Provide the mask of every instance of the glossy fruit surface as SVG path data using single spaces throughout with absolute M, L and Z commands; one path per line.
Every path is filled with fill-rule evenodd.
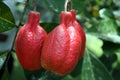
M 46 32 L 44 30 L 39 24 L 40 17 L 40 13 L 32 11 L 30 13 L 29 11 L 28 19 L 27 23 L 21 28 L 17 35 L 15 42 L 15 47 L 17 56 L 19 61 L 23 67 L 24 68 L 27 70 L 36 70 L 40 69 L 41 65 L 40 61 L 41 59 L 40 60 L 41 56 L 41 50 L 43 46 L 43 43 L 45 39 L 47 36 Z
M 61 12 L 60 19 L 60 25 L 57 26 L 54 30 L 49 33 L 47 38 L 45 40 L 42 51 L 41 58 L 41 63 L 42 67 L 43 67 L 48 70 L 52 72 L 54 72 L 60 75 L 64 75 L 72 71 L 76 65 L 78 61 L 80 56 L 80 52 L 82 51 L 83 43 L 82 44 L 83 40 L 82 37 L 83 37 L 80 31 L 81 31 L 80 26 L 76 20 L 75 16 L 76 14 L 77 13 L 71 10 L 70 12 Z

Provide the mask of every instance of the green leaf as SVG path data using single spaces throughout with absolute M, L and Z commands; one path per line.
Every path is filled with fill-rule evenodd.
M 0 23 L 1 29 L 0 27 L 0 32 L 3 32 L 11 29 L 15 27 L 16 25 L 10 22 L 9 21 L 2 18 L 0 18 Z
M 70 75 L 66 75 L 65 77 L 60 80 L 76 80 Z
M 86 4 L 85 5 L 86 0 L 72 0 L 73 9 L 76 9 L 78 13 L 82 12 L 85 8 Z
M 80 59 L 77 64 L 75 68 L 74 69 L 70 74 L 72 77 L 75 77 L 81 74 L 82 66 L 83 59 Z
M 95 36 L 88 34 L 86 35 L 87 39 L 86 44 L 87 48 L 93 52 L 97 57 L 101 57 L 103 54 L 102 45 L 103 47 L 103 41 Z
M 37 80 L 40 79 L 41 80 L 42 78 L 42 80 L 46 79 L 46 75 L 42 75 L 44 74 L 46 70 L 45 71 L 42 67 L 41 69 L 33 71 L 29 71 L 24 69 L 25 75 L 27 79 L 27 80 L 31 80 L 29 79 L 33 78 Z
M 87 49 L 86 52 L 84 56 L 83 64 L 82 69 L 82 75 L 81 73 L 82 77 L 82 80 L 112 80 L 112 78 L 105 66 L 89 51 Z
M 3 32 L 11 29 L 16 26 L 15 25 L 14 22 L 15 24 L 13 16 L 8 6 L 2 2 L 0 2 L 0 32 Z
M 120 51 L 118 51 L 117 53 L 116 51 L 117 58 L 117 62 L 120 63 Z
M 47 32 L 48 33 L 54 29 L 58 24 L 59 23 L 42 23 L 39 25 L 43 26 L 43 27 Z
M 8 20 L 9 21 L 14 23 L 15 22 L 12 14 L 10 9 L 5 3 L 1 2 L 0 1 L 1 6 L 0 4 L 0 17 Z
M 114 19 L 114 16 L 112 11 L 108 9 L 103 8 L 103 9 L 100 10 L 100 17 L 103 18 L 110 18 Z
M 37 80 L 61 80 L 62 77 L 54 73 L 47 71 L 43 72 L 45 73 L 41 73 L 44 74 Z
M 12 53 L 14 59 L 13 70 L 12 68 L 11 79 L 9 80 L 26 80 L 26 79 L 23 68 L 21 66 L 17 58 L 16 53 Z
M 116 56 L 117 59 L 116 59 L 112 65 L 113 68 L 116 69 L 114 68 L 119 68 L 120 70 L 120 48 L 119 50 L 115 52 Z
M 6 53 L 0 53 L 0 69 L 1 69 L 5 61 L 7 56 L 6 57 Z
M 10 80 L 10 75 L 6 67 L 2 77 L 2 80 Z
M 99 33 L 104 34 L 110 33 L 113 34 L 117 34 L 117 30 L 118 26 L 115 21 L 115 20 L 108 18 L 104 18 L 106 19 L 102 19 L 98 24 L 98 26 L 96 26 L 97 29 Z
M 48 8 L 52 11 L 57 13 L 61 13 L 59 12 L 64 11 L 64 8 L 65 0 L 43 0 Z M 82 11 L 85 7 L 84 8 L 85 4 L 85 0 L 80 0 L 82 1 L 78 0 L 72 0 L 73 7 L 72 8 L 77 10 L 77 12 L 82 12 Z
M 93 33 L 92 35 L 98 36 L 97 37 L 102 39 L 108 41 L 115 43 L 119 43 L 120 45 L 120 36 L 116 34 L 110 34 L 112 33 L 105 34 Z

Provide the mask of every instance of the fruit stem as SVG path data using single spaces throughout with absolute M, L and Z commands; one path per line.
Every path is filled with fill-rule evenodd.
M 71 10 L 72 8 L 72 1 L 70 0 L 65 0 L 64 11 L 66 12 Z
M 36 11 L 36 0 L 33 0 L 34 8 L 33 10 Z

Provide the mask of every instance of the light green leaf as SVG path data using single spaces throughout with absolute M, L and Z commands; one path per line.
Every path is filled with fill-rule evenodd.
M 118 52 L 116 52 L 117 58 L 118 63 L 120 63 L 120 51 Z
M 116 34 L 110 34 L 112 33 L 104 34 L 94 33 L 91 35 L 95 35 L 95 36 L 104 40 L 109 41 L 115 43 L 119 43 L 120 45 L 120 36 Z
M 82 80 L 112 80 L 112 78 L 105 66 L 89 51 L 87 49 L 86 52 L 84 56 L 83 64 L 82 69 L 82 75 L 81 73 Z
M 116 56 L 117 59 L 116 59 L 112 65 L 113 68 L 115 68 L 119 67 L 120 69 L 120 48 L 119 50 L 115 52 Z
M 14 22 L 15 24 L 13 16 L 8 6 L 5 6 L 7 5 L 2 2 L 0 2 L 0 32 L 3 32 L 11 29 L 16 26 L 15 25 Z
M 115 21 L 115 20 L 108 18 L 104 18 L 106 19 L 102 19 L 98 24 L 98 26 L 96 26 L 97 29 L 100 34 L 105 34 L 109 33 L 113 34 L 117 34 L 117 30 L 118 26 Z
M 103 51 L 102 47 L 103 45 L 103 41 L 98 38 L 95 36 L 88 34 L 86 35 L 87 39 L 86 44 L 87 48 L 93 52 L 97 57 L 101 57 L 103 55 Z

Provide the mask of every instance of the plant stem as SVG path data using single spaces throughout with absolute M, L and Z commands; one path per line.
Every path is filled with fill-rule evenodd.
M 70 0 L 65 0 L 65 3 L 64 8 L 65 12 L 70 11 L 72 8 L 72 1 Z
M 33 0 L 34 8 L 33 10 L 36 11 L 36 0 Z
M 27 8 L 29 1 L 30 0 L 27 0 L 25 4 L 25 6 L 22 14 L 18 24 L 16 27 L 16 31 L 14 39 L 12 45 L 11 49 L 8 51 L 7 57 L 5 63 L 5 67 L 7 67 L 7 64 L 11 54 L 14 47 L 14 43 L 18 32 L 19 30 L 19 28 L 22 24 L 23 18 L 25 14 L 25 12 Z

